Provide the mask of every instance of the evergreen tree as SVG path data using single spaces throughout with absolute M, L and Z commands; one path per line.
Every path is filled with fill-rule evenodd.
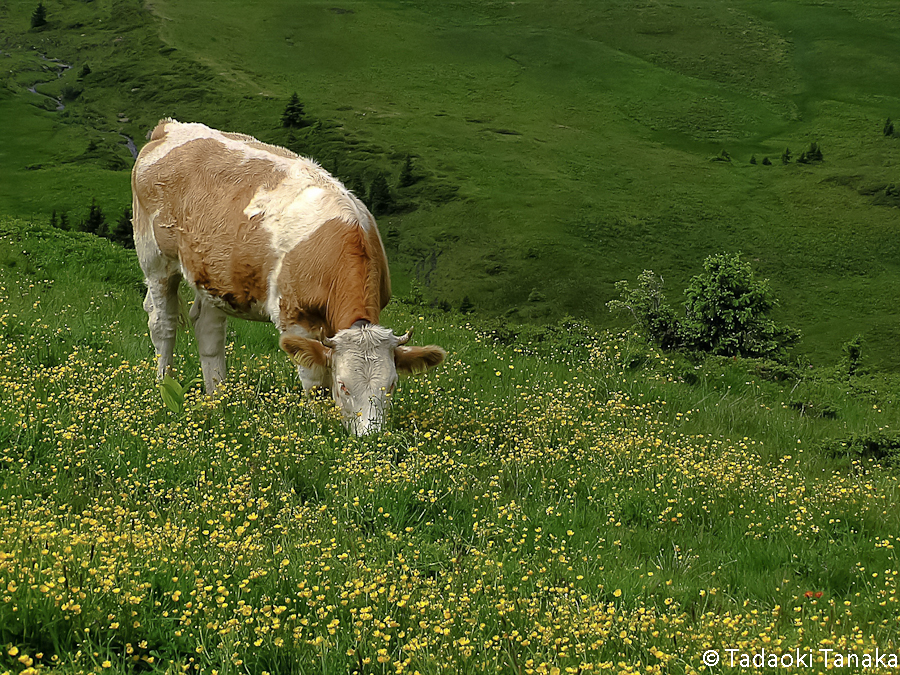
M 756 155 L 752 155 L 749 162 L 751 165 L 755 165 L 757 164 L 757 160 L 755 156 Z
M 460 312 L 463 314 L 469 314 L 473 312 L 475 307 L 468 295 L 465 295 L 461 303 L 460 308 Z
M 80 224 L 79 228 L 81 231 L 103 236 L 106 232 L 107 225 L 101 209 L 93 197 L 87 218 Z
M 51 227 L 58 228 L 59 226 L 58 222 L 57 213 L 55 209 L 52 212 L 49 224 L 50 224 Z
M 307 126 L 309 124 L 304 118 L 305 113 L 303 104 L 299 100 L 298 94 L 294 91 L 281 117 L 282 126 L 286 128 L 299 128 Z
M 82 79 L 84 78 L 92 72 L 88 64 L 84 64 L 79 73 L 78 78 L 78 79 Z
M 392 212 L 394 205 L 394 201 L 384 173 L 378 172 L 373 179 L 368 192 L 368 206 L 376 216 L 382 215 Z
M 70 225 L 69 220 L 67 212 L 64 211 L 60 214 L 59 219 L 59 228 L 63 230 L 70 230 Z
M 790 149 L 786 148 L 782 155 L 781 160 L 782 160 L 782 164 L 786 165 L 790 163 L 792 156 Z
M 771 160 L 767 157 L 764 157 L 763 161 L 762 159 L 762 165 L 767 166 L 771 166 L 772 164 Z
M 352 173 L 344 185 L 358 198 L 363 199 L 366 195 L 365 187 L 358 173 Z
M 814 162 L 819 162 L 823 161 L 823 154 L 819 145 L 815 142 L 812 142 L 807 153 L 807 157 L 809 161 Z
M 398 184 L 401 188 L 413 185 L 417 180 L 412 171 L 412 161 L 411 156 L 407 154 L 402 168 L 400 174 Z
M 132 212 L 130 207 L 126 207 L 117 221 L 115 225 L 110 228 L 109 239 L 127 249 L 134 249 L 132 225 Z
M 46 10 L 42 2 L 39 2 L 31 17 L 31 28 L 39 28 L 45 26 L 47 23 L 47 17 Z
M 883 134 L 886 136 L 892 136 L 894 133 L 894 128 L 893 123 L 890 118 L 887 118 L 883 128 Z
M 759 357 L 777 359 L 785 357 L 785 350 L 798 339 L 800 333 L 788 327 L 776 325 L 767 315 L 778 304 L 767 280 L 760 281 L 754 278 L 750 264 L 742 261 L 739 254 L 719 254 L 710 256 L 703 263 L 704 272 L 692 278 L 686 292 L 684 331 L 687 344 L 698 350 L 724 356 Z

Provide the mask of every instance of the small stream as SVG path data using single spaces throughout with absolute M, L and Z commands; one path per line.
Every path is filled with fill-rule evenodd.
M 40 81 L 27 88 L 30 93 L 47 98 L 55 103 L 55 111 L 58 112 L 65 110 L 65 105 L 61 96 L 57 98 L 41 92 L 37 91 L 36 87 L 47 82 Z M 56 59 L 49 59 L 43 54 L 39 54 L 40 58 L 45 61 L 56 66 L 57 70 L 56 74 L 58 79 L 62 77 L 72 66 L 64 63 Z M 126 146 L 130 153 L 133 159 L 137 159 L 138 151 L 133 139 L 125 134 L 118 133 L 124 140 L 122 144 Z
M 48 98 L 56 104 L 55 110 L 58 112 L 65 109 L 62 97 L 57 98 L 37 91 L 36 87 L 46 82 L 40 81 L 28 88 L 28 91 L 36 95 Z M 57 68 L 57 79 L 61 78 L 67 70 L 71 69 L 72 66 L 61 62 L 57 59 L 49 59 L 42 54 L 39 54 L 40 58 L 46 62 L 54 64 Z

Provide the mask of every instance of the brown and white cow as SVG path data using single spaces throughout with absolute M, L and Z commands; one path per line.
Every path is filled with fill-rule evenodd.
M 200 124 L 184 124 L 166 118 L 157 125 L 135 163 L 132 178 L 135 246 L 148 289 L 143 308 L 148 312 L 150 334 L 158 356 L 158 373 L 161 378 L 171 364 L 179 315 L 178 285 L 183 276 L 194 290 L 195 298 L 190 314 L 195 329 L 206 391 L 212 393 L 225 376 L 225 332 L 227 316 L 274 323 L 280 332 L 280 346 L 295 362 L 304 388 L 328 386 L 342 412 L 345 425 L 357 436 L 379 430 L 399 372 L 419 372 L 442 363 L 446 352 L 438 346 L 406 347 L 410 333 L 398 337 L 377 322 L 391 295 L 387 261 L 375 220 L 363 204 L 344 186 L 313 161 L 245 135 L 217 131 Z

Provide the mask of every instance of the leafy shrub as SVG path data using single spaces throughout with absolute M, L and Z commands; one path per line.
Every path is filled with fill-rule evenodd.
M 650 270 L 645 270 L 638 276 L 638 286 L 634 289 L 629 288 L 627 281 L 620 281 L 614 286 L 620 295 L 620 299 L 611 301 L 606 304 L 612 311 L 629 314 L 634 318 L 635 322 L 651 341 L 666 349 L 674 348 L 680 344 L 681 325 L 674 312 L 669 306 L 662 291 L 664 280 Z
M 61 89 L 61 99 L 65 101 L 73 101 L 77 99 L 82 93 L 82 89 L 80 87 L 74 86 L 70 84 L 64 84 Z
M 787 403 L 788 408 L 796 411 L 802 416 L 813 418 L 834 419 L 838 418 L 838 411 L 835 406 L 828 404 L 824 404 L 806 400 L 797 400 Z
M 851 377 L 862 374 L 865 372 L 862 366 L 863 354 L 863 336 L 859 334 L 842 346 L 843 355 L 841 360 L 840 367 L 847 375 Z
M 754 374 L 764 380 L 774 382 L 781 382 L 798 379 L 799 375 L 797 368 L 787 364 L 769 359 L 752 359 L 748 362 L 752 364 Z
M 825 453 L 833 457 L 848 457 L 870 458 L 878 460 L 886 460 L 892 464 L 900 463 L 900 432 L 894 431 L 880 430 L 874 432 L 858 434 L 854 434 L 845 438 L 833 439 L 822 444 L 822 448 Z
M 646 269 L 638 278 L 638 287 L 633 289 L 624 280 L 615 285 L 621 297 L 606 304 L 611 310 L 630 314 L 647 338 L 664 349 L 685 348 L 712 355 L 767 359 L 771 361 L 784 361 L 787 349 L 799 338 L 799 333 L 791 328 L 775 324 L 766 314 L 777 304 L 766 280 L 756 280 L 748 263 L 741 261 L 740 254 L 720 254 L 707 257 L 703 264 L 704 272 L 692 278 L 686 291 L 685 316 L 680 319 L 667 303 L 662 291 L 663 278 Z

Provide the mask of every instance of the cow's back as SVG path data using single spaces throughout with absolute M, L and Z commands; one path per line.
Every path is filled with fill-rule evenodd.
M 177 263 L 182 273 L 193 286 L 220 302 L 229 313 L 248 318 L 269 318 L 283 330 L 299 316 L 319 318 L 318 325 L 330 333 L 343 328 L 327 318 L 353 314 L 347 303 L 360 305 L 359 291 L 367 296 L 361 300 L 363 306 L 382 308 L 390 296 L 387 263 L 374 220 L 362 204 L 318 165 L 285 149 L 263 143 L 250 136 L 216 131 L 202 125 L 162 120 L 151 133 L 149 142 L 141 151 L 132 173 L 135 241 L 143 264 L 148 250 Z M 311 261 L 303 252 L 319 250 L 309 240 L 335 240 L 340 248 Z M 289 296 L 290 318 L 282 315 L 284 294 Z

